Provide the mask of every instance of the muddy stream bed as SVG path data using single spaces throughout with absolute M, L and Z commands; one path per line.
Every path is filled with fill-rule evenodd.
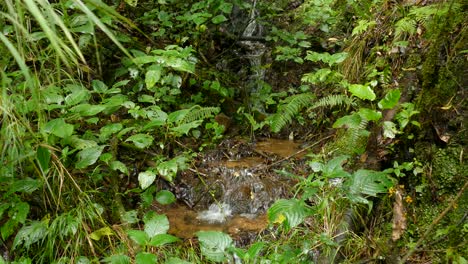
M 215 230 L 229 233 L 234 239 L 248 242 L 268 226 L 266 211 L 277 199 L 290 197 L 290 188 L 296 183 L 294 179 L 281 174 L 276 171 L 285 167 L 289 172 L 298 172 L 301 168 L 301 159 L 305 153 L 300 144 L 290 140 L 266 139 L 253 143 L 242 140 L 227 140 L 220 144 L 216 150 L 210 151 L 197 159 L 196 166 L 181 173 L 173 185 L 168 188 L 176 195 L 177 203 L 167 206 L 153 204 L 153 210 L 166 214 L 170 222 L 170 233 L 181 238 L 192 238 L 197 231 Z

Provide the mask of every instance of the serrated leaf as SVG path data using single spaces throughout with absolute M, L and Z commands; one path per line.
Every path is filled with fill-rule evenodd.
M 154 172 L 150 171 L 146 171 L 144 172 L 140 172 L 138 176 L 138 179 L 140 186 L 143 190 L 147 188 L 154 182 L 156 178 L 156 174 Z
M 378 102 L 378 107 L 381 109 L 391 109 L 397 105 L 400 99 L 401 94 L 399 89 L 395 89 L 390 91 L 385 95 L 385 97 Z
M 169 229 L 169 221 L 166 215 L 154 215 L 148 219 L 145 219 L 145 225 L 144 230 L 145 232 L 149 237 L 151 239 L 157 235 L 162 234 L 166 234 Z
M 69 124 L 66 123 L 63 118 L 57 118 L 59 119 L 54 119 L 49 121 L 45 126 L 44 128 L 44 132 L 49 133 L 61 138 L 65 138 L 70 137 L 73 133 L 74 129 L 73 125 Z
M 154 139 L 152 136 L 145 134 L 136 134 L 132 136 L 131 136 L 125 140 L 126 142 L 130 141 L 138 148 L 142 149 L 148 147 L 152 144 Z
M 97 161 L 101 154 L 105 146 L 95 146 L 97 147 L 87 148 L 82 150 L 77 154 L 78 160 L 78 162 L 74 166 L 78 169 L 82 169 L 87 167 L 93 164 Z
M 358 84 L 352 84 L 348 86 L 348 90 L 355 96 L 359 98 L 365 100 L 369 100 L 371 101 L 375 100 L 376 96 L 370 86 Z
M 226 260 L 226 255 L 228 254 L 227 249 L 233 245 L 232 238 L 228 235 L 224 233 L 216 231 L 200 231 L 196 233 L 198 237 L 200 243 L 201 249 L 202 254 L 212 261 L 218 262 L 222 262 Z
M 148 245 L 153 246 L 161 246 L 179 241 L 180 239 L 174 236 L 167 234 L 157 234 L 159 235 L 155 235 L 148 244 Z
M 128 229 L 127 234 L 129 237 L 131 239 L 141 246 L 145 246 L 149 240 L 148 234 L 143 231 L 139 230 L 129 230 Z

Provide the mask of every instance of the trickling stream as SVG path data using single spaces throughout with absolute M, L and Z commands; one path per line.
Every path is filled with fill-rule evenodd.
M 223 142 L 217 150 L 200 157 L 196 170 L 185 171 L 179 175 L 173 191 L 178 199 L 177 205 L 155 208 L 168 216 L 171 228 L 169 232 L 183 238 L 191 238 L 196 231 L 205 230 L 215 230 L 227 232 L 234 237 L 239 237 L 258 233 L 267 227 L 266 212 L 270 205 L 278 199 L 288 197 L 290 187 L 296 182 L 277 173 L 273 170 L 278 168 L 275 163 L 282 160 L 293 159 L 299 156 L 299 144 L 291 141 L 269 139 L 253 145 L 242 141 L 230 140 Z
M 261 42 L 257 40 L 253 42 L 253 39 L 263 37 L 263 27 L 257 20 L 258 12 L 256 6 L 257 1 L 254 0 L 250 12 L 247 25 L 242 33 L 241 39 L 238 43 L 242 46 L 247 50 L 243 56 L 249 60 L 250 64 L 250 74 L 247 79 L 247 83 L 246 85 L 252 96 L 252 98 L 255 98 L 261 87 L 261 83 L 264 79 L 265 71 L 262 66 L 262 59 L 264 54 L 266 50 L 266 46 Z
M 279 168 L 278 160 L 287 159 L 299 151 L 299 144 L 289 141 L 269 139 L 254 145 L 240 140 L 226 140 L 215 150 L 200 157 L 194 169 L 182 172 L 178 177 L 172 189 L 178 200 L 176 205 L 156 209 L 167 215 L 171 223 L 169 232 L 183 238 L 192 237 L 197 230 L 215 230 L 227 232 L 234 237 L 243 237 L 258 233 L 267 227 L 266 210 L 278 199 L 288 197 L 290 188 L 295 182 L 277 173 L 273 170 Z M 227 56 L 220 58 L 217 67 L 230 72 L 239 77 L 239 84 L 242 88 L 239 92 L 243 91 L 244 103 L 251 108 L 262 110 L 256 103 L 266 73 L 262 65 L 263 58 L 267 48 L 261 40 L 264 36 L 264 28 L 258 20 L 259 12 L 256 7 L 258 0 L 252 0 L 250 8 L 246 11 L 236 7 L 231 18 L 230 27 L 225 30 L 238 37 L 233 48 Z

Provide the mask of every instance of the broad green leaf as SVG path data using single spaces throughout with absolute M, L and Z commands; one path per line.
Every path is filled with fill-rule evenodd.
M 155 235 L 148 244 L 148 245 L 153 246 L 161 246 L 179 241 L 180 239 L 174 236 L 167 234 L 157 234 L 159 235 Z
M 41 181 L 36 179 L 26 178 L 27 179 L 17 180 L 15 181 L 9 186 L 7 194 L 11 194 L 17 192 L 30 194 L 41 187 L 42 186 L 42 182 Z
M 152 144 L 154 139 L 152 136 L 145 134 L 136 134 L 132 136 L 131 136 L 125 140 L 126 142 L 130 141 L 138 148 L 142 149 L 148 147 Z
M 101 228 L 95 231 L 90 234 L 90 238 L 94 240 L 98 241 L 104 236 L 110 236 L 114 235 L 114 234 L 111 228 L 107 226 L 102 228 Z
M 153 56 L 143 55 L 145 56 L 140 56 L 133 59 L 133 62 L 137 64 L 144 64 L 149 63 L 158 62 L 158 60 L 159 56 Z
M 150 239 L 154 238 L 156 235 L 168 233 L 167 232 L 169 229 L 169 221 L 166 215 L 156 215 L 156 214 L 147 219 L 145 219 L 145 223 L 144 230 Z
M 92 87 L 95 92 L 103 94 L 104 92 L 105 94 L 108 89 L 108 86 L 106 84 L 101 81 L 97 80 L 93 80 L 92 83 Z
M 309 215 L 309 210 L 304 202 L 296 199 L 292 199 L 288 200 L 284 199 L 280 199 L 275 202 L 268 210 L 268 219 L 270 223 L 282 223 L 285 228 L 288 229 L 292 228 L 298 225 L 304 221 L 305 217 Z
M 396 134 L 398 133 L 398 129 L 396 128 L 396 124 L 390 121 L 384 121 L 383 124 L 383 134 L 385 138 L 391 138 L 391 139 L 395 138 Z
M 39 146 L 37 149 L 36 153 L 36 157 L 40 166 L 40 167 L 43 172 L 47 172 L 49 168 L 49 164 L 51 156 L 50 150 L 49 149 L 42 146 Z
M 173 193 L 167 190 L 162 190 L 157 193 L 155 198 L 157 202 L 163 205 L 167 205 L 172 203 L 175 202 L 176 199 Z
M 154 182 L 156 178 L 156 174 L 154 172 L 147 170 L 149 171 L 141 172 L 139 173 L 138 178 L 138 179 L 140 186 L 143 190 L 147 188 Z
M 176 111 L 175 111 L 169 114 L 167 118 L 167 121 L 171 123 L 178 123 L 184 119 L 187 114 L 188 113 L 189 113 L 191 109 L 184 109 Z
M 375 100 L 376 96 L 370 86 L 358 84 L 351 84 L 348 86 L 348 90 L 355 96 L 359 98 L 364 100 L 368 100 L 372 101 Z
M 73 89 L 72 93 L 66 96 L 65 99 L 65 104 L 68 106 L 72 106 L 84 101 L 86 101 L 89 99 L 90 95 L 89 96 L 89 91 L 83 88 L 84 87 L 80 87 L 77 89 Z
M 138 97 L 138 101 L 144 103 L 150 103 L 155 104 L 156 102 L 156 101 L 155 97 L 150 95 L 144 94 L 143 94 Z M 148 114 L 148 111 L 147 112 Z
M 68 140 L 67 143 L 68 143 L 76 149 L 80 150 L 93 147 L 95 147 L 99 144 L 96 141 L 92 140 L 88 140 L 81 138 L 76 135 L 74 135 L 67 139 Z
M 166 264 L 193 264 L 193 263 L 183 260 L 179 258 L 173 257 L 169 258 L 165 263 Z
M 345 127 L 350 128 L 358 128 L 361 123 L 362 119 L 360 115 L 356 113 L 354 113 L 351 115 L 344 116 L 340 118 L 333 124 L 333 128 L 337 128 L 345 126 Z
M 158 174 L 166 180 L 170 182 L 171 182 L 176 175 L 176 174 L 178 170 L 178 166 L 179 166 L 175 158 L 171 160 L 159 163 L 157 166 L 157 168 Z
M 154 85 L 160 81 L 162 72 L 162 68 L 156 68 L 152 67 L 155 69 L 149 70 L 147 71 L 145 77 L 145 81 L 146 87 L 147 89 L 151 89 Z
M 103 263 L 118 264 L 130 264 L 131 262 L 131 260 L 129 256 L 125 255 L 112 255 L 108 257 L 107 257 L 102 260 Z
M 211 261 L 220 262 L 226 261 L 226 257 L 228 253 L 227 250 L 229 247 L 233 246 L 233 242 L 230 236 L 224 233 L 216 231 L 200 231 L 196 233 L 198 237 L 200 243 L 201 249 L 201 253 L 205 256 Z
M 138 0 L 125 0 L 125 2 L 129 5 L 133 7 L 136 7 L 138 3 Z
M 215 24 L 219 24 L 228 20 L 224 15 L 218 15 L 214 17 L 213 17 L 211 21 Z
M 185 72 L 194 73 L 195 71 L 195 64 L 192 62 L 190 62 L 181 58 L 173 57 L 167 57 L 165 63 L 166 61 L 166 65 L 176 70 Z
M 123 222 L 125 223 L 132 224 L 137 223 L 139 221 L 138 216 L 138 212 L 135 210 L 131 210 L 126 212 L 121 216 Z
M 252 244 L 248 250 L 247 249 L 247 254 L 246 258 L 254 260 L 259 256 L 261 251 L 266 244 L 265 242 L 257 242 L 253 244 Z
M 99 156 L 99 160 L 107 164 L 109 164 L 114 158 L 113 154 L 108 152 L 106 153 L 102 153 L 100 157 Z
M 127 175 L 128 175 L 128 170 L 125 164 L 121 162 L 116 160 L 117 161 L 111 161 L 109 165 L 112 170 L 117 171 L 117 170 Z
M 84 104 L 80 104 L 72 108 L 71 107 L 71 112 L 76 113 L 83 117 L 88 116 L 94 116 L 96 115 L 107 108 L 105 105 L 91 105 L 86 103 Z
M 101 154 L 105 146 L 98 146 L 94 147 L 81 150 L 77 155 L 78 158 L 78 162 L 74 166 L 78 169 L 82 169 L 87 167 L 93 164 L 97 161 Z
M 233 6 L 233 5 L 234 4 L 230 3 L 224 1 L 221 1 L 221 3 L 219 7 L 219 11 L 220 10 L 224 13 L 230 14 L 232 10 Z
M 113 134 L 119 132 L 123 129 L 123 125 L 120 123 L 112 123 L 100 128 L 100 132 L 99 137 L 101 141 L 104 141 L 108 139 Z
M 381 119 L 382 117 L 382 113 L 379 111 L 374 110 L 366 108 L 360 108 L 358 114 L 364 119 L 370 121 L 377 121 Z
M 128 229 L 127 234 L 129 237 L 131 239 L 141 246 L 145 246 L 149 240 L 148 234 L 143 231 L 139 230 L 129 230 Z
M 33 221 L 27 225 L 23 226 L 18 232 L 16 235 L 15 239 L 14 239 L 12 248 L 15 249 L 17 246 L 22 245 L 26 248 L 30 248 L 31 245 L 45 238 L 47 234 L 48 226 L 46 222 L 42 221 Z
M 351 195 L 350 197 L 353 201 L 367 203 L 367 199 L 365 197 L 361 197 L 361 195 L 368 196 L 376 196 L 380 193 L 386 193 L 391 186 L 393 186 L 393 183 L 387 174 L 388 173 L 369 170 L 360 169 L 353 174 L 346 183 L 349 189 Z
M 378 102 L 378 107 L 381 109 L 391 109 L 397 105 L 400 99 L 401 94 L 399 89 L 395 89 L 390 91 L 385 95 L 385 97 Z
M 73 133 L 74 129 L 73 125 L 69 124 L 66 123 L 63 118 L 57 118 L 59 119 L 54 119 L 49 121 L 45 126 L 44 128 L 44 132 L 55 135 L 56 136 L 61 138 L 65 138 L 70 137 Z
M 153 264 L 158 263 L 156 255 L 149 253 L 145 252 L 141 252 L 136 255 L 135 260 L 136 264 Z
M 188 135 L 191 129 L 199 127 L 203 122 L 203 120 L 198 120 L 191 122 L 187 123 L 171 128 L 171 132 L 172 131 L 176 132 L 177 135 Z

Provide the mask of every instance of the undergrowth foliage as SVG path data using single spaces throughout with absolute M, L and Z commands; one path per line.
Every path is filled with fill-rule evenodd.
M 430 258 L 438 262 L 466 263 L 466 194 L 466 184 L 460 184 L 466 161 L 462 146 L 467 142 L 462 118 L 465 113 L 463 81 L 466 76 L 466 5 L 462 0 L 401 2 L 375 0 L 341 1 L 192 0 L 188 1 L 4 0 L 0 7 L 0 263 L 199 263 L 210 262 L 281 263 L 347 263 L 385 261 L 390 263 L 423 262 Z M 167 205 L 177 202 L 176 195 L 170 191 L 181 172 L 192 168 L 196 152 L 214 146 L 229 133 L 250 133 L 250 137 L 288 135 L 321 141 L 321 137 L 330 139 L 304 158 L 303 167 L 290 172 L 296 165 L 290 157 L 275 163 L 285 165 L 279 173 L 296 181 L 290 199 L 278 199 L 267 211 L 269 228 L 243 248 L 228 234 L 217 231 L 196 232 L 197 243 L 185 241 L 171 234 L 168 216 L 150 210 L 152 204 Z M 259 42 L 267 48 L 260 57 L 260 65 L 251 65 L 245 43 Z M 255 21 L 261 34 L 250 39 L 242 33 Z M 246 86 L 250 73 L 262 79 Z M 318 134 L 304 134 L 312 130 Z

